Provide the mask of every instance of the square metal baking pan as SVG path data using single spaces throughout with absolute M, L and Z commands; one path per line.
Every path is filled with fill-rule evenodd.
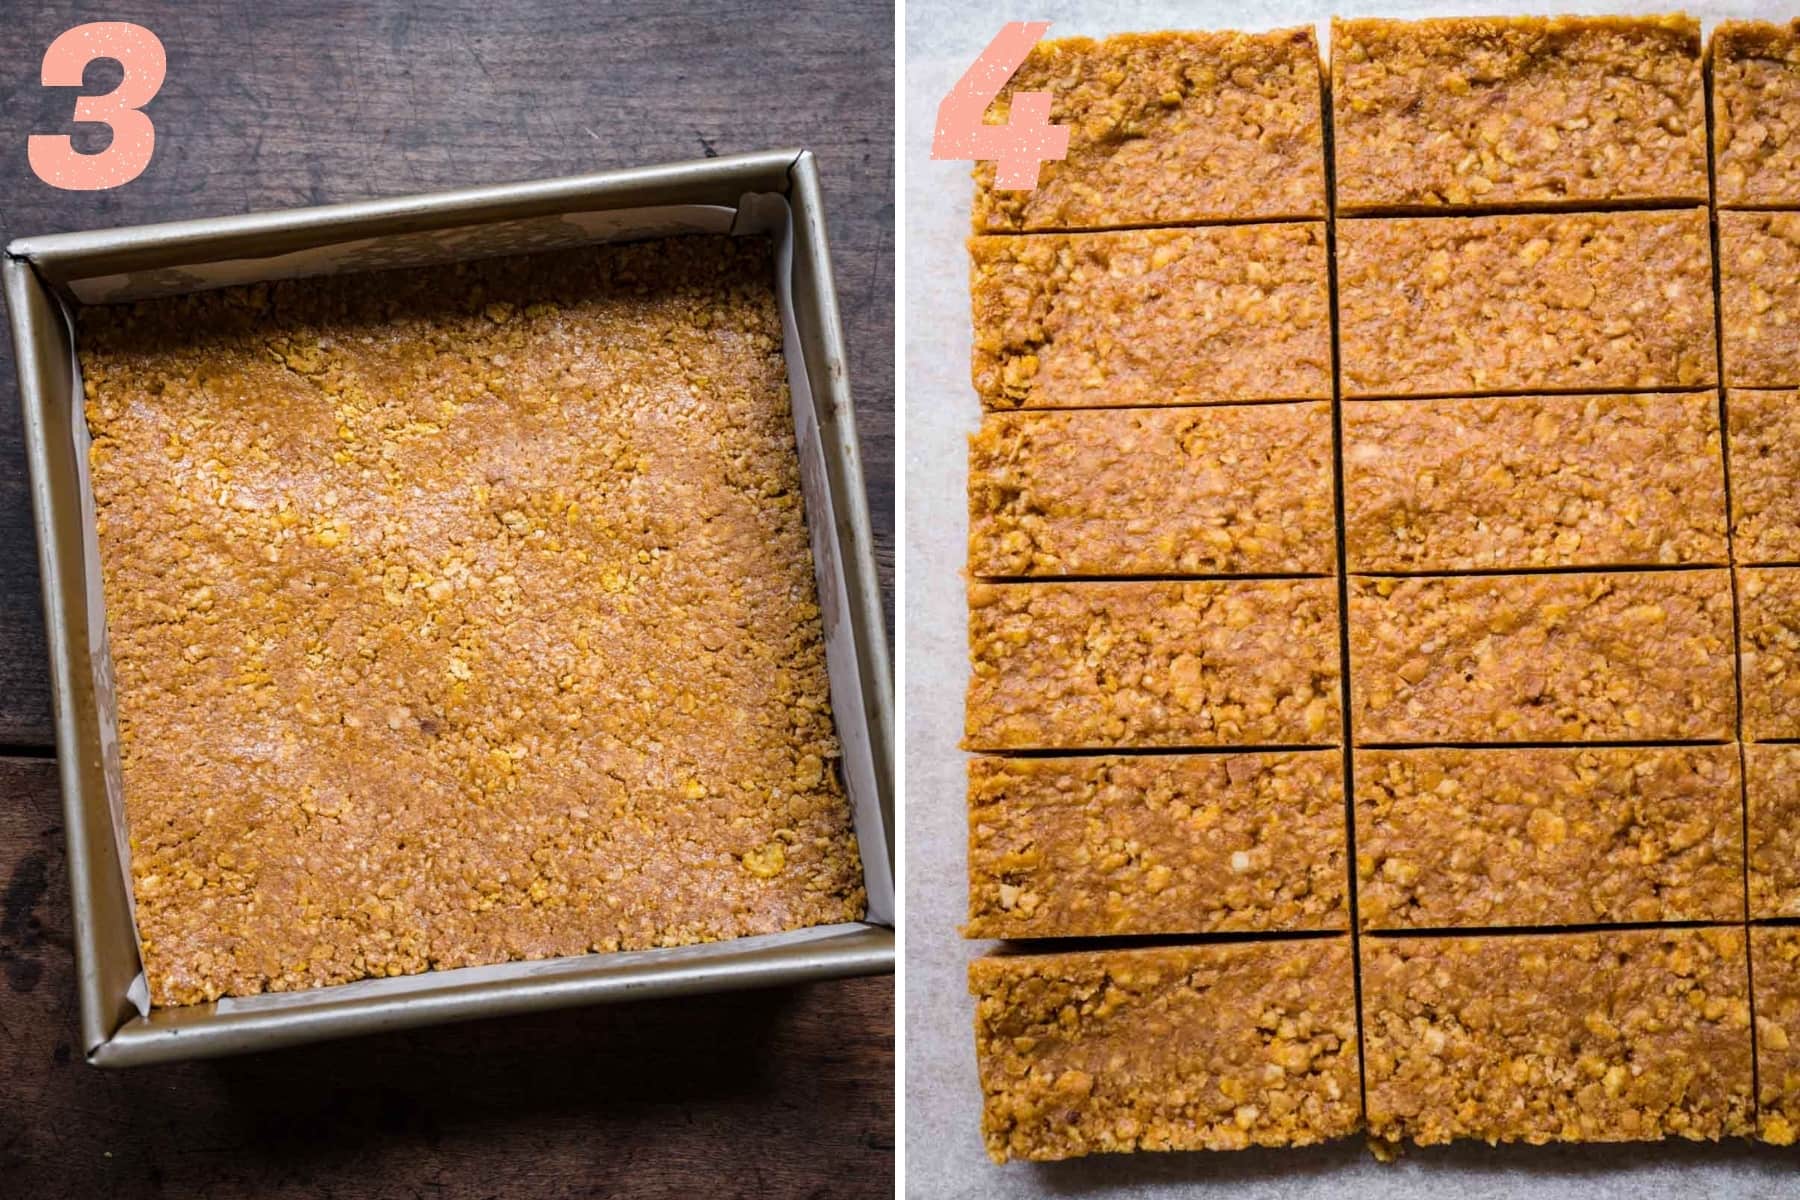
M 894 959 L 892 687 L 882 611 L 815 161 L 809 151 L 781 150 L 542 181 L 270 213 L 22 239 L 8 246 L 2 268 L 19 376 L 31 493 L 40 553 L 73 904 L 82 1037 L 90 1063 L 119 1066 L 275 1048 L 323 1038 L 559 1007 L 891 972 Z M 808 521 L 824 616 L 831 692 L 870 903 L 866 921 L 678 948 L 599 954 L 442 971 L 174 1008 L 148 1008 L 133 918 L 118 800 L 118 761 L 91 495 L 83 450 L 86 436 L 71 310 L 84 303 L 114 302 L 274 278 L 446 261 L 706 229 L 773 232 Z

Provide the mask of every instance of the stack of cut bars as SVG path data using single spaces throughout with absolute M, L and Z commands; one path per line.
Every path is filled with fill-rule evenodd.
M 1768 26 L 1724 26 L 1715 40 L 1716 217 L 1700 29 L 1686 18 L 1335 22 L 1327 99 L 1312 33 L 1125 35 L 1040 45 L 1007 92 L 1048 91 L 1072 145 L 1031 192 L 998 191 L 978 168 L 972 279 L 976 383 L 987 415 L 970 448 L 969 936 L 1021 943 L 971 965 L 987 1145 L 993 1157 L 1051 1159 L 1101 1151 L 1307 1144 L 1365 1129 L 1382 1140 L 1611 1140 L 1751 1134 L 1791 1143 L 1800 1113 L 1800 882 L 1800 744 L 1800 661 L 1800 232 L 1800 126 L 1800 35 Z

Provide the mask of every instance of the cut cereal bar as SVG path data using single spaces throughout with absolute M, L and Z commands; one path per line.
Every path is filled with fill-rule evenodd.
M 1353 726 L 1361 743 L 1730 739 L 1735 725 L 1731 594 L 1725 570 L 1351 579 L 1349 609 Z
M 1800 568 L 1748 568 L 1738 571 L 1740 667 L 1743 702 L 1743 732 L 1746 740 L 1800 739 Z
M 985 407 L 992 409 L 1198 404 L 1265 399 L 1328 399 L 1331 394 L 1331 337 L 1324 225 L 1306 222 L 1193 229 L 974 238 L 970 243 L 974 331 L 973 380 Z
M 1331 744 L 1339 739 L 1339 647 L 1335 581 L 1315 578 L 1247 581 L 972 584 L 968 589 L 973 672 L 967 698 L 965 748 L 976 750 Z
M 1744 745 L 1745 769 L 1746 820 L 1749 837 L 1749 914 L 1752 919 L 1800 917 L 1800 745 Z
M 1717 165 L 1717 202 L 1722 206 L 1782 205 L 1800 202 L 1800 21 L 1784 26 L 1760 22 L 1724 21 L 1715 28 L 1711 41 L 1715 157 Z
M 1340 211 L 1470 206 L 1590 204 L 1599 200 L 1705 202 L 1708 190 L 1699 23 L 1684 16 L 1644 17 L 1451 17 L 1418 21 L 1334 19 L 1331 36 L 1333 116 L 1337 200 Z
M 1737 748 L 1729 745 L 1675 747 L 1361 750 L 1354 757 L 1359 916 L 1364 929 L 1407 929 L 1743 919 L 1742 826 Z
M 1186 755 L 972 759 L 969 765 L 969 938 L 1010 938 L 1343 929 L 1348 925 L 1342 754 L 1334 750 Z
M 1719 212 L 1719 296 L 1725 382 L 1728 386 L 1750 388 L 1790 388 L 1800 384 L 1800 212 L 1725 212 Z
M 1715 380 L 1715 346 L 1709 225 L 1705 208 L 1662 211 L 1343 220 L 1336 226 L 1343 391 L 1348 397 L 1585 390 L 1644 390 L 1705 385 Z
M 1350 1134 L 1359 1124 L 1358 1052 L 1352 961 L 1347 937 L 983 958 L 970 963 L 969 985 L 977 1000 L 975 1031 L 986 1146 L 992 1159 L 1059 1160 L 1093 1153 L 1307 1145 Z
M 1589 396 L 1530 396 L 1407 401 L 1351 401 L 1343 405 L 1344 537 L 1350 571 L 1418 571 L 1710 563 L 1726 563 L 1725 488 L 1714 393 Z
M 1754 977 L 1756 1009 L 1759 1139 L 1775 1145 L 1792 1146 L 1800 1136 L 1800 926 L 1754 927 L 1751 932 L 1752 973 Z
M 1052 98 L 1049 120 L 1071 131 L 1067 157 L 1041 166 L 1035 190 L 996 190 L 992 162 L 977 164 L 974 224 L 977 233 L 1065 230 L 1226 220 L 1323 217 L 1326 211 L 1319 57 L 1314 31 L 1305 27 L 1261 33 L 1211 32 L 1126 33 L 1100 40 L 1072 38 L 1038 42 L 990 110 L 989 120 L 1006 124 L 1013 94 L 1046 91 Z
M 1753 1118 L 1750 1016 L 1744 930 L 1737 927 L 1498 936 L 1363 939 L 1361 952 L 1368 1128 L 1378 1138 L 1435 1145 L 1463 1137 L 1523 1142 L 1653 1140 L 1671 1136 L 1707 1141 L 1751 1132 Z
M 1327 402 L 1203 408 L 990 413 L 970 442 L 970 571 L 977 576 L 1328 573 L 1335 570 L 1332 423 Z

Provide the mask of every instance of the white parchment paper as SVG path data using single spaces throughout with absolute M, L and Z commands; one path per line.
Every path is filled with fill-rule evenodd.
M 982 1147 L 966 964 L 990 945 L 959 938 L 966 894 L 965 756 L 957 749 L 967 671 L 964 600 L 966 440 L 981 415 L 969 378 L 970 342 L 966 249 L 972 187 L 967 163 L 929 161 L 929 145 L 938 102 L 1006 20 L 1053 20 L 1048 37 L 1166 29 L 1262 29 L 1315 23 L 1323 46 L 1331 15 L 1408 17 L 1522 13 L 1652 13 L 1674 11 L 1673 3 L 1434 3 L 1412 0 L 1344 3 L 1195 0 L 1043 0 L 1016 9 L 948 0 L 908 0 L 905 37 L 905 206 L 906 504 L 904 538 L 906 858 L 905 1053 L 907 1195 L 934 1200 L 1052 1196 L 1155 1197 L 1229 1195 L 1235 1200 L 1377 1196 L 1385 1200 L 1548 1196 L 1610 1200 L 1662 1200 L 1666 1197 L 1800 1198 L 1800 1152 L 1735 1141 L 1720 1145 L 1683 1143 L 1491 1148 L 1477 1143 L 1410 1152 L 1394 1166 L 1375 1163 L 1357 1139 L 1301 1150 L 1106 1156 L 1058 1164 L 990 1164 Z M 1800 6 L 1692 4 L 1685 8 L 1708 28 L 1727 17 L 1790 20 Z

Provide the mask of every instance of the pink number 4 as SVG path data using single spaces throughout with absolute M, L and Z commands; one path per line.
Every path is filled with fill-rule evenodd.
M 984 124 L 983 115 L 1050 25 L 1049 21 L 1013 22 L 1004 26 L 940 103 L 931 152 L 932 160 L 991 160 L 996 162 L 995 187 L 1012 190 L 1035 189 L 1042 162 L 1064 160 L 1069 148 L 1070 128 L 1049 123 L 1052 96 L 1044 92 L 1015 93 L 1011 99 L 1009 123 L 1003 126 Z
M 160 40 L 145 27 L 125 22 L 94 22 L 70 28 L 50 44 L 42 62 L 41 83 L 48 87 L 81 87 L 85 67 L 96 58 L 116 59 L 123 66 L 123 77 L 116 90 L 103 95 L 78 97 L 73 116 L 76 122 L 101 122 L 111 127 L 111 143 L 97 154 L 77 153 L 68 134 L 32 134 L 28 140 L 28 161 L 35 174 L 46 184 L 68 190 L 98 190 L 121 186 L 140 175 L 152 157 L 156 135 L 151 120 L 139 109 L 154 97 L 166 77 L 166 53 Z

